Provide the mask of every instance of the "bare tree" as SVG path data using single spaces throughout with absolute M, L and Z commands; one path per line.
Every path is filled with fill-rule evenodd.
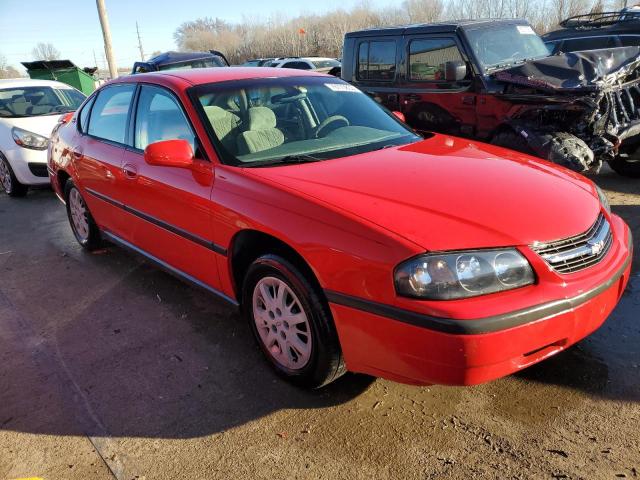
M 33 49 L 32 52 L 33 57 L 37 60 L 45 60 L 47 61 L 60 59 L 60 52 L 50 43 L 39 42 Z
M 17 78 L 21 76 L 19 72 L 12 66 L 8 64 L 7 58 L 4 55 L 0 54 L 0 79 Z

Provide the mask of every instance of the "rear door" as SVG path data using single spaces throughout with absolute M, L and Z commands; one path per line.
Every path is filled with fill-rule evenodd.
M 403 43 L 403 56 L 406 60 L 399 80 L 401 109 L 412 126 L 420 130 L 432 131 L 469 136 L 475 135 L 477 95 L 471 90 L 472 80 L 471 65 L 462 53 L 460 45 L 455 35 L 442 34 L 434 35 L 418 35 L 405 36 Z M 468 73 L 465 79 L 458 81 L 447 80 L 445 75 L 447 63 L 455 62 L 467 64 Z
M 364 37 L 357 40 L 355 44 L 355 74 L 351 80 L 352 83 L 390 110 L 399 110 L 398 88 L 395 84 L 398 70 L 398 37 L 392 36 L 382 36 L 380 37 Z
M 133 216 L 133 242 L 138 248 L 210 287 L 217 288 L 219 283 L 215 257 L 222 250 L 212 243 L 212 229 L 210 209 L 210 199 L 213 182 L 213 165 L 202 157 L 196 158 L 192 169 L 149 165 L 144 160 L 144 150 L 147 145 L 164 140 L 183 139 L 191 143 L 194 151 L 199 152 L 196 136 L 179 99 L 170 90 L 157 86 L 142 84 L 138 93 L 133 121 L 131 147 L 124 152 L 123 167 L 125 174 L 124 202 Z
M 76 159 L 74 163 L 80 188 L 84 190 L 86 201 L 96 221 L 101 228 L 111 231 L 125 238 L 129 238 L 130 232 L 126 214 L 119 206 L 124 199 L 122 161 L 128 138 L 128 125 L 135 88 L 135 84 L 116 84 L 105 88 L 98 93 L 96 98 L 86 105 L 81 112 L 80 133 L 77 137 L 77 144 L 72 147 L 72 154 Z

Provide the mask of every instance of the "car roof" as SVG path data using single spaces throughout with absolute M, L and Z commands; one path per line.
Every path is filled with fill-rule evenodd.
M 146 61 L 148 63 L 159 65 L 166 64 L 177 63 L 185 61 L 217 57 L 217 55 L 207 52 L 183 52 L 169 51 L 160 54 Z
M 173 84 L 186 83 L 192 85 L 197 85 L 237 80 L 256 79 L 282 77 L 321 76 L 329 76 L 312 71 L 300 70 L 295 70 L 267 67 L 241 67 L 215 68 L 201 68 L 178 70 L 171 70 L 139 74 L 122 77 L 109 83 L 138 82 L 145 82 L 165 84 Z
M 66 89 L 72 89 L 74 88 L 64 83 L 59 82 L 50 80 L 36 80 L 28 78 L 17 78 L 13 79 L 0 79 L 0 89 L 8 88 L 25 87 L 29 87 L 46 86 L 59 88 Z
M 420 34 L 431 33 L 444 33 L 455 32 L 458 28 L 469 29 L 490 27 L 497 24 L 529 24 L 525 19 L 478 19 L 476 20 L 456 20 L 444 22 L 405 25 L 386 27 L 379 27 L 346 33 L 345 38 L 367 36 L 390 35 Z

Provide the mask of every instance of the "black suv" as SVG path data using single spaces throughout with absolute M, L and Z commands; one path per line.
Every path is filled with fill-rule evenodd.
M 547 33 L 541 37 L 552 54 L 560 52 L 568 52 L 627 46 L 640 46 L 640 10 L 634 8 L 615 12 L 594 13 L 576 16 L 566 19 L 560 23 L 561 29 Z
M 411 126 L 417 130 L 433 131 L 475 138 L 538 156 L 580 172 L 597 172 L 605 160 L 620 174 L 640 177 L 640 48 L 634 47 L 551 55 L 542 40 L 525 20 L 469 20 L 463 21 L 372 29 L 347 33 L 344 42 L 341 77 L 371 96 L 391 110 L 401 111 Z
M 176 69 L 218 67 L 228 67 L 229 63 L 225 56 L 220 52 L 213 50 L 207 52 L 175 52 L 173 51 L 162 53 L 144 62 L 135 62 L 131 74 Z

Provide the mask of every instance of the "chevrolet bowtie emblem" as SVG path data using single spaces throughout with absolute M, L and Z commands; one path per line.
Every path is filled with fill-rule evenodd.
M 605 243 L 603 240 L 595 242 L 591 240 L 587 242 L 587 244 L 591 250 L 591 255 L 595 256 L 601 253 L 604 248 Z

